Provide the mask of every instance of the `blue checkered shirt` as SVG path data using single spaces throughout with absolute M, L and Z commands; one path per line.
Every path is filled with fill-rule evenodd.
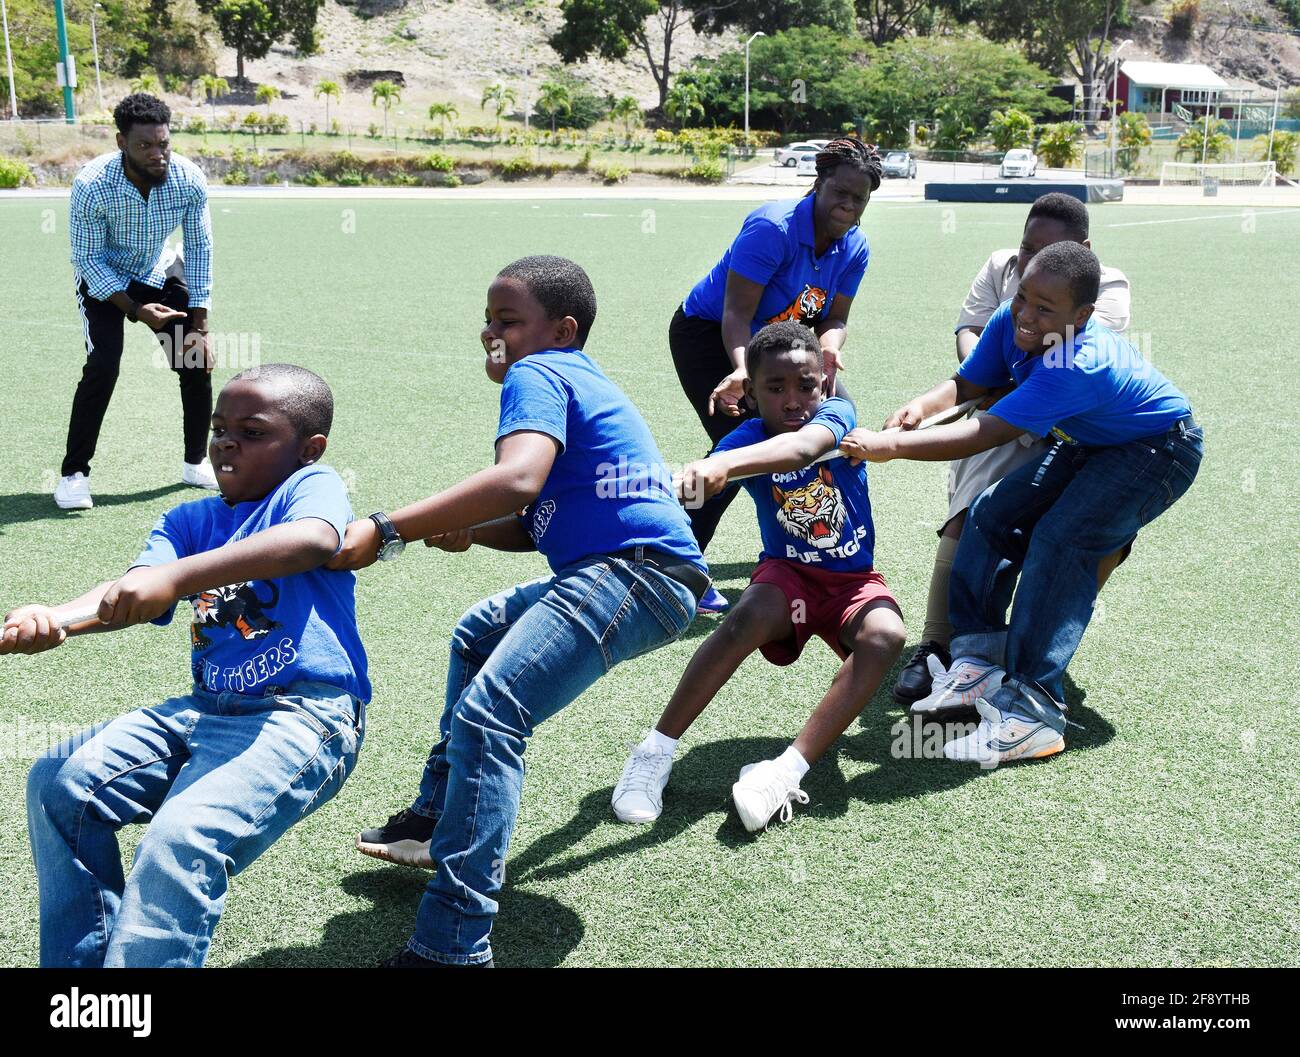
M 120 152 L 103 155 L 86 164 L 74 179 L 70 201 L 71 260 L 79 279 L 84 280 L 91 296 L 101 301 L 126 288 L 132 280 L 160 289 L 165 281 L 164 249 L 169 236 L 180 224 L 183 234 L 184 273 L 191 307 L 210 308 L 211 286 L 211 225 L 207 205 L 207 189 L 205 175 L 193 162 L 172 153 L 165 183 L 151 188 L 147 201 L 126 177 Z

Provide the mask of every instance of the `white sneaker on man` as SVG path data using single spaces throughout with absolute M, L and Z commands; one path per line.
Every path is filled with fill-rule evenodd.
M 56 505 L 63 509 L 91 509 L 93 505 L 88 479 L 83 473 L 78 472 L 71 475 L 62 477 L 56 487 L 54 494 Z
M 1002 763 L 1018 760 L 1043 758 L 1061 752 L 1064 748 L 1063 736 L 1045 723 L 1003 711 L 980 697 L 976 702 L 976 708 L 982 719 L 973 733 L 945 744 L 943 749 L 945 757 L 954 761 L 978 763 L 985 767 L 995 767 Z
M 616 817 L 624 823 L 642 824 L 655 821 L 662 813 L 662 794 L 670 774 L 673 758 L 669 752 L 648 749 L 642 745 L 637 745 L 627 760 L 620 779 L 614 790 L 611 803 Z
M 946 671 L 936 672 L 937 661 L 930 669 L 933 676 L 931 693 L 910 705 L 910 715 L 931 719 L 972 712 L 979 698 L 990 698 L 1001 685 L 1006 676 L 1005 670 L 999 666 L 966 660 L 956 662 Z
M 793 802 L 807 805 L 810 796 L 799 788 L 799 779 L 785 766 L 773 760 L 765 760 L 742 768 L 739 779 L 732 787 L 733 800 L 746 831 L 755 832 L 765 829 L 773 818 L 779 814 L 781 822 L 789 822 L 793 813 Z
M 183 463 L 182 479 L 183 483 L 211 490 L 218 490 L 218 483 L 209 459 L 205 457 L 199 464 Z

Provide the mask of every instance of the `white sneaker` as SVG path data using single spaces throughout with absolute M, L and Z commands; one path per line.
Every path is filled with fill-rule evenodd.
M 781 822 L 789 822 L 793 813 L 792 801 L 807 805 L 810 796 L 799 788 L 799 782 L 788 770 L 770 759 L 742 768 L 739 779 L 732 787 L 733 799 L 742 822 L 748 832 L 762 831 L 779 812 Z
M 649 750 L 638 744 L 633 750 L 626 763 L 619 781 L 614 790 L 611 803 L 616 817 L 624 823 L 642 824 L 655 821 L 662 813 L 662 794 L 669 777 L 673 760 L 669 753 Z
M 981 698 L 975 702 L 981 719 L 974 733 L 944 744 L 944 756 L 953 761 L 975 762 L 989 768 L 1015 760 L 1043 758 L 1061 752 L 1064 748 L 1063 736 L 1045 723 L 1002 711 Z
M 78 472 L 61 478 L 54 492 L 54 499 L 58 507 L 65 509 L 91 509 L 93 505 L 88 479 L 83 473 Z
M 938 663 L 932 656 L 929 660 L 933 679 L 931 693 L 910 706 L 910 715 L 933 719 L 960 713 L 968 713 L 974 708 L 979 698 L 990 698 L 1001 685 L 1007 673 L 999 666 L 963 660 L 945 671 L 935 672 Z
M 199 464 L 183 463 L 182 483 L 216 491 L 219 486 L 209 459 L 205 457 Z

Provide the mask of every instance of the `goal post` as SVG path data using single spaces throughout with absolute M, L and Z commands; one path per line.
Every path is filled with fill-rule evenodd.
M 1270 186 L 1275 182 L 1276 166 L 1273 161 L 1246 161 L 1230 163 L 1194 163 L 1165 161 L 1162 166 L 1159 186 L 1203 186 L 1207 180 L 1212 180 L 1223 186 Z

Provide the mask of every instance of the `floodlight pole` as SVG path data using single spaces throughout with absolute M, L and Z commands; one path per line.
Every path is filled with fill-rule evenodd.
M 1134 42 L 1131 38 L 1122 42 L 1114 51 L 1114 64 L 1111 99 L 1111 113 L 1110 128 L 1112 176 L 1114 166 L 1116 162 L 1118 106 L 1117 97 L 1117 85 L 1119 69 L 1119 55 L 1123 48 Z
M 53 0 L 60 60 L 57 64 L 58 81 L 63 91 L 66 124 L 75 124 L 76 117 L 73 90 L 75 86 L 75 63 L 69 51 L 63 0 Z
M 1280 81 L 1275 80 L 1275 97 L 1266 160 L 1272 160 L 1272 156 L 1278 111 L 1278 107 L 1280 96 Z
M 3 23 L 3 31 L 6 55 L 11 115 L 10 119 L 14 121 L 18 120 L 18 113 L 12 57 L 7 21 L 7 10 L 4 0 L 0 0 L 0 19 Z
M 749 152 L 749 106 L 750 84 L 750 44 L 758 37 L 767 35 L 762 31 L 756 31 L 745 43 L 745 81 L 744 104 L 744 136 L 745 150 Z

